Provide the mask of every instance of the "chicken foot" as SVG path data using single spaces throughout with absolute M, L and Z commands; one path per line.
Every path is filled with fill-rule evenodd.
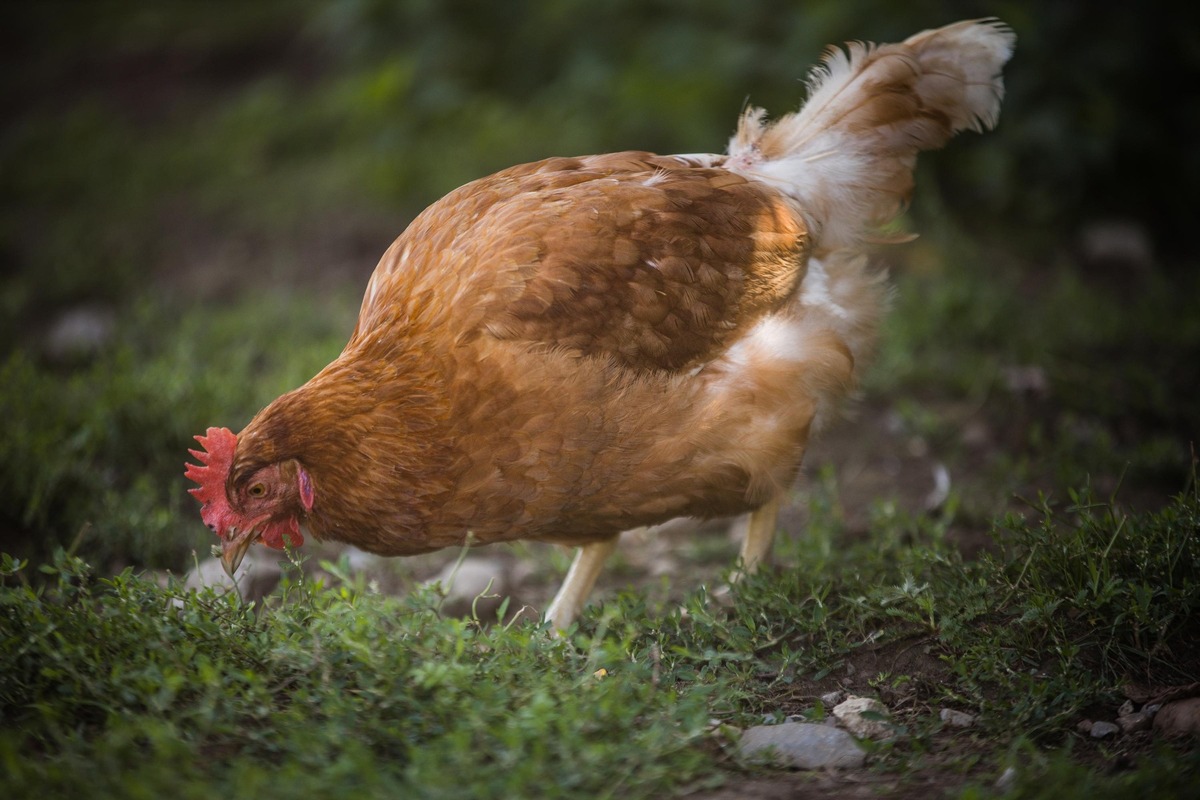
M 546 613 L 545 618 L 551 622 L 554 632 L 564 631 L 574 622 L 587 599 L 606 560 L 616 548 L 619 536 L 615 536 L 609 539 L 584 545 L 579 548 L 560 589 Z

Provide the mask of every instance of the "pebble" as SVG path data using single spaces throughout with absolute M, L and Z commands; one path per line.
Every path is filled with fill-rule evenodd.
M 887 717 L 890 711 L 880 701 L 870 698 L 851 696 L 833 708 L 832 712 L 842 726 L 851 733 L 861 738 L 880 739 L 890 738 L 893 734 L 893 728 L 884 720 L 867 718 L 864 714 L 869 713 Z
M 1117 722 L 1123 733 L 1131 733 L 1149 730 L 1153 722 L 1154 714 L 1146 710 L 1124 714 L 1118 717 Z
M 821 703 L 828 708 L 831 708 L 841 702 L 844 696 L 843 692 L 839 690 L 835 690 L 824 694 L 820 696 Z
M 778 725 L 751 727 L 744 732 L 739 742 L 739 755 L 745 760 L 757 763 L 771 763 L 799 769 L 854 768 L 864 766 L 866 754 L 862 747 L 845 731 L 819 724 L 786 722 Z
M 1103 721 L 1097 721 L 1092 724 L 1090 728 L 1090 737 L 1098 739 L 1104 739 L 1119 733 L 1120 729 L 1117 725 L 1111 722 Z
M 55 320 L 44 337 L 43 348 L 47 356 L 56 361 L 66 361 L 93 356 L 109 344 L 116 330 L 116 318 L 112 311 L 101 307 L 81 306 L 66 311 Z
M 976 717 L 968 713 L 946 708 L 940 710 L 939 716 L 941 720 L 947 727 L 956 728 L 966 728 L 970 727 L 975 723 Z

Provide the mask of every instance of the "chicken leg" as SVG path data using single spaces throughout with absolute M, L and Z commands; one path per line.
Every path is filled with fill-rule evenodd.
M 731 577 L 735 581 L 745 575 L 753 574 L 761 563 L 769 556 L 775 535 L 777 518 L 781 504 L 781 495 L 777 495 L 751 514 L 740 552 L 741 569 Z
M 609 539 L 584 545 L 579 548 L 560 589 L 546 613 L 545 618 L 551 622 L 554 631 L 564 631 L 574 622 L 585 603 L 606 560 L 616 548 L 618 536 Z

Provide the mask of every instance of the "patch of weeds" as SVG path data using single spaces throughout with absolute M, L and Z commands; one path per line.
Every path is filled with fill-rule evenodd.
M 1047 630 L 1071 648 L 1071 657 L 1080 656 L 1106 680 L 1130 675 L 1167 681 L 1189 678 L 1178 670 L 1190 666 L 1181 657 L 1195 657 L 1194 643 L 1200 630 L 1200 498 L 1194 485 L 1160 512 L 1149 514 L 1126 513 L 1112 499 L 1096 500 L 1089 488 L 1069 492 L 1069 504 L 1057 511 L 1044 496 L 1033 506 L 1039 518 L 1033 525 L 1010 516 L 1003 524 L 1019 557 L 1003 567 L 1009 600 L 1020 595 L 1026 608 L 1023 616 L 1055 626 Z
M 1032 522 L 1011 515 L 1003 525 L 1006 556 L 986 558 L 979 576 L 990 606 L 954 637 L 945 640 L 956 679 L 955 692 L 962 701 L 973 697 L 992 725 L 1038 737 L 1060 738 L 1073 714 L 1096 702 L 1118 706 L 1117 687 L 1125 681 L 1163 683 L 1191 680 L 1200 668 L 1197 649 L 1200 602 L 1200 503 L 1194 485 L 1157 513 L 1122 513 L 1112 501 L 1097 502 L 1088 489 L 1071 493 L 1071 503 L 1059 508 L 1042 497 L 1035 506 L 1040 518 Z
M 706 735 L 710 692 L 661 679 L 654 663 L 630 658 L 631 641 L 645 621 L 603 616 L 567 641 L 554 639 L 538 625 L 483 626 L 472 620 L 441 619 L 435 612 L 438 598 L 426 590 L 398 599 L 344 587 L 290 586 L 288 600 L 256 611 L 228 596 L 159 588 L 127 572 L 101 580 L 80 560 L 60 553 L 44 568 L 56 582 L 39 590 L 12 584 L 22 565 L 6 559 L 0 596 L 0 713 L 7 722 L 0 743 L 9 796 L 129 797 L 169 791 L 182 796 L 308 796 L 315 792 L 354 789 L 371 796 L 470 797 L 655 797 L 710 773 L 714 765 L 699 745 Z
M 1010 517 L 997 533 L 1002 553 L 966 563 L 946 537 L 956 509 L 951 500 L 937 516 L 904 514 L 890 505 L 876 508 L 867 541 L 834 547 L 840 525 L 830 485 L 817 485 L 807 536 L 780 543 L 781 566 L 749 577 L 733 587 L 731 602 L 720 602 L 704 587 L 691 594 L 639 641 L 642 655 L 657 651 L 662 673 L 682 681 L 727 680 L 726 713 L 743 723 L 769 712 L 808 713 L 818 693 L 840 685 L 915 709 L 947 705 L 981 714 L 986 729 L 1054 740 L 1062 737 L 1081 708 L 1098 703 L 1120 704 L 1115 691 L 1123 681 L 1162 683 L 1185 681 L 1199 671 L 1200 611 L 1200 502 L 1194 486 L 1156 513 L 1125 513 L 1111 501 L 1097 502 L 1085 487 L 1062 508 L 1042 500 L 1037 521 Z M 635 619 L 646 614 L 635 596 L 624 595 L 610 606 Z

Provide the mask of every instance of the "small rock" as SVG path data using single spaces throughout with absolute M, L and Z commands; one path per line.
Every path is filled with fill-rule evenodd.
M 1126 699 L 1118 709 L 1118 716 L 1127 716 L 1132 714 L 1136 711 L 1132 700 Z
M 835 690 L 824 694 L 820 696 L 821 703 L 829 708 L 831 708 L 841 702 L 844 696 L 843 692 L 839 690 Z
M 1104 739 L 1119 733 L 1120 729 L 1117 725 L 1111 722 L 1103 721 L 1098 721 L 1093 723 L 1090 729 L 1090 737 L 1098 739 Z
M 1085 719 L 1078 722 L 1075 729 L 1081 734 L 1086 735 L 1090 734 L 1094 722 L 1089 719 Z
M 508 590 L 507 570 L 505 563 L 499 559 L 469 556 L 460 563 L 453 562 L 447 565 L 439 575 L 428 582 L 440 582 L 446 596 L 441 609 L 445 615 L 455 617 L 469 617 L 473 611 L 481 619 L 493 620 Z
M 866 755 L 862 747 L 845 731 L 823 725 L 807 723 L 784 723 L 777 725 L 751 727 L 744 732 L 739 742 L 739 754 L 745 760 L 760 763 L 775 763 L 798 769 L 853 768 L 864 766 Z
M 248 602 L 259 601 L 275 590 L 282 578 L 282 570 L 279 564 L 279 556 L 262 547 L 255 546 L 249 550 L 235 574 L 242 598 Z M 207 586 L 222 588 L 227 591 L 233 587 L 233 581 L 226 573 L 220 559 L 213 557 L 201 562 L 187 573 L 184 582 L 185 588 L 195 591 Z
M 893 729 L 885 720 L 869 718 L 865 714 L 879 715 L 885 717 L 889 716 L 888 708 L 879 701 L 871 698 L 851 696 L 833 708 L 832 713 L 844 727 L 854 735 L 862 738 L 879 739 L 890 738 L 893 734 Z
M 1118 269 L 1122 272 L 1146 272 L 1153 268 L 1155 257 L 1153 242 L 1145 227 L 1135 221 L 1123 219 L 1099 220 L 1086 225 L 1080 233 L 1079 240 L 1080 254 L 1090 267 Z
M 976 717 L 968 713 L 946 708 L 940 710 L 939 716 L 942 722 L 947 726 L 953 728 L 966 728 L 970 727 L 975 723 Z
M 82 306 L 64 312 L 51 326 L 44 337 L 43 347 L 47 356 L 56 361 L 66 361 L 93 356 L 105 347 L 112 338 L 116 328 L 116 317 L 111 311 L 100 307 Z
M 1185 699 L 1177 700 L 1163 704 L 1154 717 L 1153 726 L 1155 731 L 1165 736 L 1200 735 L 1200 697 L 1191 697 Z
M 1123 733 L 1131 733 L 1149 730 L 1153 722 L 1154 714 L 1143 710 L 1142 711 L 1125 714 L 1118 717 L 1117 722 Z

